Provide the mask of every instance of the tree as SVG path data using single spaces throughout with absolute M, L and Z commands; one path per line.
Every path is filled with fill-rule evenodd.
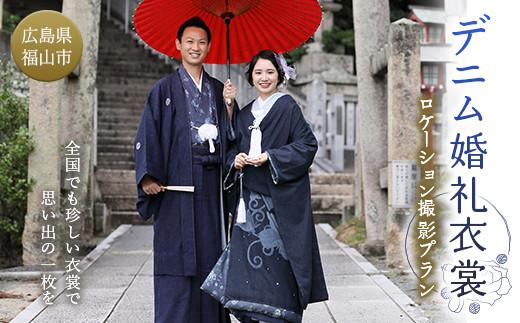
M 28 179 L 28 157 L 33 148 L 33 144 L 28 129 L 28 101 L 19 87 L 24 87 L 24 80 L 16 72 L 12 64 L 0 59 L 1 88 L 0 99 L 0 157 L 0 204 L 0 258 L 20 258 L 22 249 L 21 241 L 27 202 L 27 195 L 33 182 Z
M 346 54 L 351 55 L 355 55 L 354 40 L 354 28 L 353 19 L 352 0 L 335 0 L 343 6 L 340 11 L 334 13 L 334 27 L 329 31 L 324 32 L 323 35 L 324 50 L 327 52 L 336 52 L 338 45 L 343 48 Z M 408 16 L 409 12 L 407 0 L 390 0 L 390 17 L 391 21 L 395 21 L 401 18 Z

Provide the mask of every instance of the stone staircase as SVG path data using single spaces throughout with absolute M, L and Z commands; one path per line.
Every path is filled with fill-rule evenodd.
M 336 225 L 343 221 L 348 217 L 354 215 L 354 174 L 350 173 L 311 173 L 310 175 L 313 213 L 315 222 L 320 223 L 327 222 Z
M 111 22 L 101 19 L 98 71 L 98 124 L 97 141 L 98 147 L 96 177 L 102 202 L 97 203 L 96 209 L 107 210 L 103 216 L 106 232 L 123 224 L 138 224 L 142 223 L 135 210 L 136 194 L 133 149 L 133 142 L 140 117 L 150 88 L 159 79 L 172 71 L 173 67 L 150 53 L 128 35 Z M 320 173 L 311 173 L 312 204 L 316 222 L 340 223 L 353 210 L 353 175 L 345 173 L 324 174 Z
M 107 216 L 110 220 L 112 229 L 123 223 L 142 223 L 135 210 L 136 194 L 133 149 L 133 143 L 140 118 L 149 90 L 155 82 L 172 71 L 174 67 L 153 55 L 129 35 L 125 33 L 112 22 L 106 20 L 103 15 L 101 21 L 98 66 L 97 86 L 98 90 L 97 157 L 96 177 L 103 202 L 109 211 Z

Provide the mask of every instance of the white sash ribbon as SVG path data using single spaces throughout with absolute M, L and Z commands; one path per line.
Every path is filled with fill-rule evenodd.
M 248 128 L 251 130 L 250 149 L 248 155 L 249 158 L 253 159 L 258 158 L 262 151 L 261 143 L 262 141 L 262 133 L 260 127 L 261 122 L 268 113 L 274 104 L 278 99 L 287 94 L 278 92 L 272 95 L 264 101 L 259 97 L 254 101 L 251 111 L 255 119 L 254 118 L 253 124 Z
M 278 99 L 287 94 L 278 92 L 272 95 L 264 102 L 259 96 L 254 102 L 251 111 L 255 119 L 254 118 L 253 124 L 248 128 L 251 130 L 250 151 L 249 149 L 248 157 L 253 159 L 258 158 L 262 151 L 261 143 L 262 141 L 262 133 L 260 128 L 260 124 L 264 118 Z M 241 189 L 239 205 L 237 211 L 236 223 L 246 223 L 246 209 L 242 189 L 242 176 L 240 176 L 240 191 Z

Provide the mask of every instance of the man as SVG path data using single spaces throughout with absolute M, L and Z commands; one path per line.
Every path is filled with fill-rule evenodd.
M 224 95 L 229 103 L 233 102 L 237 90 L 228 82 L 224 85 L 204 72 L 202 65 L 210 49 L 211 33 L 206 24 L 196 16 L 183 23 L 177 33 L 176 46 L 182 57 L 182 65 L 173 73 L 157 82 L 151 90 L 145 107 L 135 141 L 136 179 L 138 191 L 137 209 L 144 220 L 154 215 L 154 274 L 155 322 L 182 323 L 223 323 L 230 320 L 219 303 L 201 291 L 200 286 L 216 262 L 226 242 L 222 192 L 222 167 L 228 139 L 232 137 L 232 130 L 229 126 L 234 106 L 224 102 Z M 192 187 L 195 191 L 166 190 L 165 186 L 181 186 L 185 189 Z

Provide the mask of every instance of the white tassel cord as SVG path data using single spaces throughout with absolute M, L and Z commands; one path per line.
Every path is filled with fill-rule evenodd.
M 239 175 L 240 185 L 240 199 L 237 211 L 237 214 L 236 223 L 243 224 L 241 223 L 246 223 L 246 213 L 245 202 L 243 198 L 243 194 L 242 177 L 242 173 L 241 171 Z
M 246 223 L 246 212 L 244 199 L 241 196 L 240 200 L 237 213 L 236 223 Z

